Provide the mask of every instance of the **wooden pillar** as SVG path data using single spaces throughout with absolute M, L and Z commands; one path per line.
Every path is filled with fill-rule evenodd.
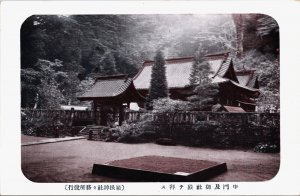
M 100 112 L 100 125 L 107 126 L 107 112 L 101 103 Z
M 116 116 L 116 109 L 117 111 L 115 104 L 113 107 L 113 118 L 115 122 Z
M 96 125 L 97 125 L 97 121 L 98 117 L 97 112 L 97 102 L 95 99 L 93 102 L 93 113 L 94 113 L 93 117 L 94 119 L 93 120 Z
M 74 108 L 71 108 L 71 113 L 70 122 L 69 126 L 72 126 L 73 125 L 75 112 Z
M 119 105 L 119 126 L 121 126 L 123 121 L 124 121 L 124 109 L 122 103 Z

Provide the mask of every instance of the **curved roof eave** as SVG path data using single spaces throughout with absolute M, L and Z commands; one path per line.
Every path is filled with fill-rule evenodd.
M 230 82 L 236 86 L 240 87 L 241 88 L 254 92 L 260 92 L 260 90 L 259 89 L 255 89 L 250 87 L 244 86 L 238 83 L 231 80 L 228 80 L 228 82 Z

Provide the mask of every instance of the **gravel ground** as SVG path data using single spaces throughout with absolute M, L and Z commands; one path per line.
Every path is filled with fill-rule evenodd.
M 210 181 L 262 181 L 269 180 L 275 176 L 279 168 L 280 162 L 280 153 L 272 154 L 256 153 L 251 151 L 235 150 L 224 150 L 205 148 L 198 148 L 182 146 L 163 146 L 151 143 L 141 144 L 133 144 L 111 143 L 96 141 L 78 140 L 64 142 L 26 146 L 22 146 L 22 170 L 25 176 L 30 180 L 36 182 L 124 182 L 124 180 L 108 178 L 91 174 L 93 163 L 104 163 L 117 160 L 141 156 L 153 155 L 212 161 L 219 162 L 226 162 L 228 168 L 227 172 L 209 180 Z M 22 141 L 27 142 L 31 139 L 36 138 L 22 139 Z

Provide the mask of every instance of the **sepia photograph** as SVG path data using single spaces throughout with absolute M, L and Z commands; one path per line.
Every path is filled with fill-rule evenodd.
M 235 14 L 138 14 L 82 15 L 32 15 L 23 22 L 20 30 L 21 68 L 20 72 L 21 84 L 21 168 L 24 175 L 30 181 L 40 183 L 75 182 L 259 182 L 271 180 L 279 172 L 281 147 L 280 136 L 280 63 L 279 26 L 275 19 L 268 15 L 251 13 Z

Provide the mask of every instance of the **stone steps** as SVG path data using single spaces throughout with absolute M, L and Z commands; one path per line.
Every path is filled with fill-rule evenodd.
M 103 141 L 107 138 L 110 133 L 109 131 L 109 127 L 104 126 L 88 125 L 86 128 L 80 131 L 79 135 L 84 136 L 89 140 L 102 141 Z

